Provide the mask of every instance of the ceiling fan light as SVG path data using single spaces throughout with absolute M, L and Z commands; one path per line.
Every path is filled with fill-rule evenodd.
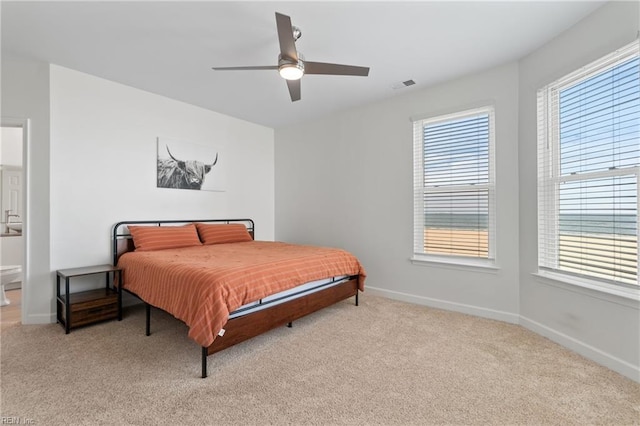
M 304 73 L 304 69 L 300 61 L 296 64 L 284 64 L 279 67 L 279 72 L 282 78 L 289 80 L 298 80 L 302 77 Z

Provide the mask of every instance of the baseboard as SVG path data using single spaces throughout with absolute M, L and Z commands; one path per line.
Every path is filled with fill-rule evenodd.
M 519 315 L 507 312 L 447 301 L 404 293 L 390 290 L 377 288 L 368 286 L 366 289 L 366 293 L 377 295 L 392 299 L 416 304 L 441 309 L 472 315 L 484 318 L 492 319 L 514 324 L 519 324 Z
M 640 383 L 640 366 L 634 365 L 578 340 L 574 338 L 528 318 L 520 316 L 520 324 L 524 327 L 557 343 L 585 357 L 618 373 L 632 380 Z
M 31 314 L 24 318 L 23 324 L 49 324 L 57 322 L 56 313 L 50 314 Z

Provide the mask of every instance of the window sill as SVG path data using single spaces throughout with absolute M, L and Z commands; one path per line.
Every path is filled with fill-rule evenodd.
M 547 271 L 540 271 L 532 274 L 538 282 L 555 287 L 570 291 L 581 293 L 589 296 L 635 308 L 640 308 L 640 289 L 634 289 L 577 277 L 566 275 L 560 273 Z
M 489 273 L 496 273 L 500 270 L 493 260 L 464 258 L 458 257 L 430 256 L 415 255 L 409 259 L 414 265 L 439 267 L 453 269 Z

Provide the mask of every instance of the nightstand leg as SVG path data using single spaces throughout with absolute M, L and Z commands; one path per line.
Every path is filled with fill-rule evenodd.
M 60 277 L 57 273 L 56 276 L 56 300 L 57 320 L 60 324 L 61 322 L 61 316 L 62 312 L 61 312 L 60 291 Z
M 65 277 L 65 306 L 66 310 L 65 329 L 65 333 L 68 334 L 70 333 L 71 313 L 70 302 L 69 281 L 70 281 L 69 277 Z

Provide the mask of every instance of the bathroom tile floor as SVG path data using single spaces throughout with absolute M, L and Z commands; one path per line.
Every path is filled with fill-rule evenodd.
M 0 326 L 3 328 L 9 325 L 21 322 L 21 289 L 15 289 L 6 291 L 6 297 L 12 302 L 8 305 L 0 307 Z

